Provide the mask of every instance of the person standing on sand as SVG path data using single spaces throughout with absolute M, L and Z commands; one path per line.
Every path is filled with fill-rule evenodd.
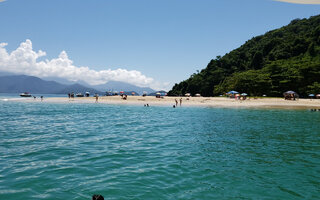
M 182 98 L 180 98 L 180 108 L 182 104 Z
M 95 102 L 98 103 L 98 94 L 95 94 L 96 100 Z
M 176 107 L 178 106 L 178 101 L 179 100 L 175 99 Z

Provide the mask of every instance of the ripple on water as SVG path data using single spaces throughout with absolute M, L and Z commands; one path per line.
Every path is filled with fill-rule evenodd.
M 1 109 L 0 118 L 0 199 L 89 199 L 93 193 L 101 193 L 108 199 L 258 199 L 266 197 L 274 199 L 316 199 L 319 195 L 320 175 L 320 116 L 306 111 L 190 108 L 178 108 L 125 106 L 90 104 L 53 104 L 6 102 L 0 102 Z

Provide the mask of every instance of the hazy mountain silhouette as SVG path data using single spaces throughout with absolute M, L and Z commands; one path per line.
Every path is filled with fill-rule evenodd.
M 23 92 L 38 93 L 64 94 L 73 92 L 76 93 L 82 93 L 89 92 L 92 94 L 96 93 L 103 94 L 107 91 L 121 91 L 130 92 L 134 91 L 138 94 L 143 94 L 144 92 L 151 93 L 155 92 L 154 90 L 148 87 L 140 87 L 130 84 L 122 82 L 115 81 L 111 81 L 105 84 L 98 85 L 92 86 L 83 81 L 73 82 L 60 78 L 49 77 L 44 80 L 37 77 L 24 75 L 10 75 L 12 73 L 0 72 L 0 93 L 19 93 Z M 56 79 L 58 81 L 52 81 Z
M 142 87 L 136 86 L 132 84 L 116 81 L 109 81 L 108 83 L 99 85 L 92 85 L 91 87 L 98 90 L 103 91 L 119 91 L 117 92 L 124 91 L 134 91 L 140 94 L 143 94 L 144 92 L 151 93 L 156 91 L 148 87 Z
M 76 94 L 76 93 L 80 93 L 84 94 L 86 92 L 90 92 L 90 94 L 96 94 L 94 93 L 100 94 L 104 94 L 104 92 L 96 90 L 92 88 L 89 88 L 79 84 L 72 84 L 74 85 L 69 85 L 65 86 L 65 88 L 61 90 L 59 90 L 59 93 L 65 94 L 73 92 Z
M 102 93 L 100 91 L 80 85 L 81 84 L 66 85 L 58 83 L 54 81 L 46 81 L 39 78 L 38 77 L 22 75 L 15 75 L 11 76 L 0 76 L 0 92 L 3 93 L 21 93 L 21 92 L 40 93 L 64 94 L 71 92 L 75 92 L 76 93 L 81 92 L 83 93 L 87 91 L 91 93 Z
M 45 81 L 39 78 L 33 76 L 19 75 L 14 75 L 12 76 L 4 76 L 0 77 L 0 92 L 5 93 L 18 93 L 22 92 L 39 93 L 58 93 L 58 91 L 63 90 L 66 86 L 62 84 L 58 83 L 54 81 Z

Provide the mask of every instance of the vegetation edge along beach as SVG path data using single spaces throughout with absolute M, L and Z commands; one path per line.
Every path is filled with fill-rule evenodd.
M 320 93 L 320 14 L 306 19 L 298 19 L 292 20 L 290 24 L 281 28 L 270 31 L 263 35 L 255 37 L 248 41 L 240 47 L 228 53 L 222 57 L 218 56 L 210 61 L 206 68 L 198 72 L 191 75 L 188 79 L 174 85 L 174 87 L 169 91 L 168 95 L 183 95 L 186 93 L 193 95 L 199 93 L 204 96 L 217 96 L 232 90 L 236 90 L 240 92 L 245 92 L 253 96 L 261 96 L 264 94 L 268 96 L 281 97 L 284 91 L 292 90 L 305 97 L 311 93 Z

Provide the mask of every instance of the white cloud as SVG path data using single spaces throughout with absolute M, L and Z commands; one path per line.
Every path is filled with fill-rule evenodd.
M 274 0 L 277 1 L 290 3 L 303 4 L 320 4 L 320 0 Z
M 92 85 L 103 84 L 109 81 L 120 81 L 130 83 L 139 86 L 151 87 L 157 89 L 168 88 L 168 83 L 162 83 L 155 81 L 151 78 L 144 75 L 139 71 L 122 69 L 121 68 L 114 70 L 109 69 L 98 71 L 91 69 L 88 67 L 78 67 L 73 65 L 73 61 L 69 59 L 66 52 L 62 51 L 58 57 L 50 60 L 41 61 L 37 61 L 37 59 L 46 55 L 45 52 L 40 50 L 37 52 L 32 49 L 32 42 L 28 38 L 26 41 L 21 43 L 19 47 L 10 53 L 8 53 L 6 49 L 7 43 L 0 43 L 0 71 L 3 71 L 40 77 L 57 77 L 66 79 L 72 81 L 82 80 Z

